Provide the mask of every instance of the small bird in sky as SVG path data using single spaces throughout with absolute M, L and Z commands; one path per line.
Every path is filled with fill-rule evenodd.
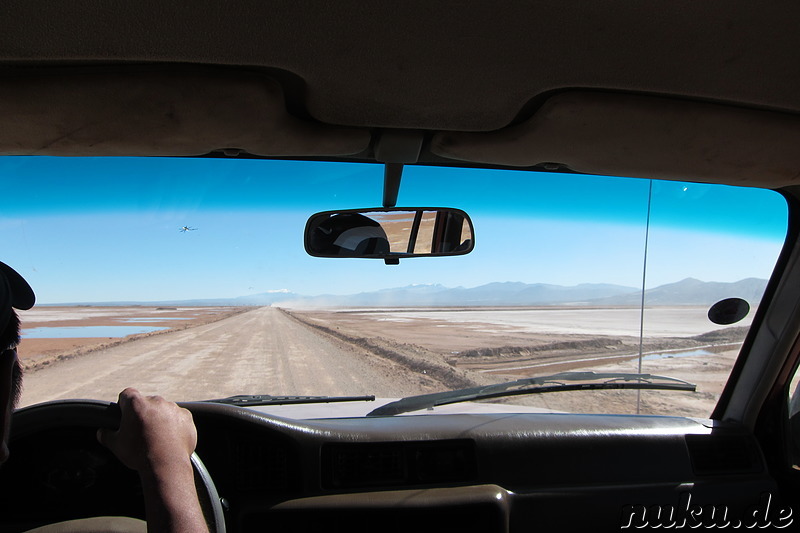
M 196 228 L 195 228 L 187 226 L 184 226 L 178 229 L 180 230 L 178 231 L 183 232 L 194 231 L 198 229 Z

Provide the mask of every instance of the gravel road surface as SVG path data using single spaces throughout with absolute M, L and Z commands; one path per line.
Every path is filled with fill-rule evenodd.
M 55 399 L 80 398 L 115 400 L 122 389 L 131 385 L 146 394 L 157 394 L 174 401 L 200 400 L 241 394 L 306 395 L 341 395 L 372 394 L 385 397 L 395 397 L 427 392 L 409 372 L 395 363 L 314 331 L 273 308 L 260 308 L 219 321 L 188 329 L 137 339 L 114 347 L 85 354 L 27 374 L 21 401 L 22 406 Z

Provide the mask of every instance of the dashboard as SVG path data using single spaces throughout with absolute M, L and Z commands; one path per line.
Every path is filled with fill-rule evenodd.
M 270 416 L 248 408 L 208 403 L 180 404 L 192 411 L 199 435 L 197 451 L 212 478 L 223 504 L 227 531 L 246 532 L 277 528 L 282 531 L 437 531 L 448 530 L 494 532 L 555 528 L 609 528 L 655 520 L 651 509 L 698 505 L 729 509 L 731 517 L 757 504 L 762 494 L 778 494 L 755 438 L 741 427 L 708 420 L 653 416 L 546 414 L 460 414 L 306 420 L 299 421 Z M 137 474 L 125 468 L 95 440 L 95 428 L 115 423 L 106 403 L 63 400 L 17 410 L 12 424 L 11 458 L 0 473 L 4 479 L 0 495 L 4 508 L 1 531 L 23 531 L 39 525 L 75 518 L 102 515 L 145 517 Z

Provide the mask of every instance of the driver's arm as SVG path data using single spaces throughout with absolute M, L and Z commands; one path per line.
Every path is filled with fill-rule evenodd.
M 98 430 L 98 440 L 115 454 L 122 463 L 138 472 L 143 486 L 148 527 L 149 532 L 187 533 L 208 531 L 198 499 L 190 457 L 196 445 L 197 435 L 190 412 L 158 396 L 145 397 L 135 389 L 129 388 L 122 391 L 119 396 L 121 415 L 120 429 L 116 431 L 104 429 Z

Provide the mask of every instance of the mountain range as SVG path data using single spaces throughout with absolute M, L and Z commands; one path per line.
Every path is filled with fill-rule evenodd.
M 529 284 L 518 282 L 496 282 L 472 288 L 457 287 L 452 289 L 441 285 L 416 285 L 350 295 L 325 295 L 310 297 L 294 295 L 290 298 L 278 299 L 261 305 L 280 305 L 300 307 L 359 307 L 462 306 L 539 306 L 562 305 L 638 305 L 641 301 L 641 290 L 633 287 L 609 284 L 582 284 L 574 286 L 564 286 L 548 284 Z M 759 302 L 766 286 L 767 280 L 750 278 L 731 283 L 719 282 L 704 282 L 691 277 L 681 281 L 656 287 L 645 291 L 645 302 L 649 305 L 710 305 L 725 298 L 740 297 L 751 303 Z
M 409 307 L 482 306 L 619 305 L 640 305 L 641 293 L 638 288 L 611 284 L 581 284 L 573 286 L 564 286 L 540 283 L 532 284 L 517 282 L 495 282 L 472 288 L 457 287 L 451 288 L 437 284 L 415 285 L 347 295 L 326 295 L 310 296 L 282 290 L 231 298 L 176 300 L 149 302 L 124 301 L 93 303 L 87 305 L 227 306 L 265 306 L 276 305 L 290 307 Z M 761 300 L 767 280 L 750 278 L 731 283 L 721 282 L 705 282 L 690 277 L 681 281 L 645 290 L 646 305 L 710 305 L 725 298 L 740 297 L 753 304 Z

